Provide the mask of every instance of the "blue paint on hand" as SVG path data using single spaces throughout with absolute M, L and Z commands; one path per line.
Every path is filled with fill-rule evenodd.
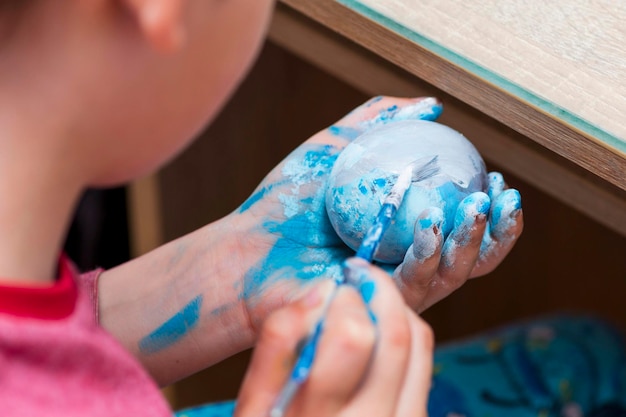
M 246 211 L 257 202 L 262 199 L 271 188 L 272 187 L 265 187 L 252 194 L 241 206 L 239 210 L 240 213 Z
M 433 219 L 429 217 L 424 218 L 418 219 L 418 223 L 419 227 L 423 230 L 431 228 L 433 225 Z
M 148 335 L 140 340 L 139 345 L 139 350 L 144 354 L 152 354 L 161 351 L 179 341 L 191 331 L 198 323 L 200 310 L 203 298 L 200 294 L 182 308 L 182 309 Z
M 371 300 L 372 300 L 376 290 L 376 286 L 374 282 L 375 281 L 363 281 L 359 287 L 359 290 L 363 299 L 365 303 L 369 304 Z
M 305 381 L 310 373 L 316 355 L 318 343 L 320 341 L 323 329 L 324 321 L 320 320 L 316 325 L 313 332 L 306 341 L 300 352 L 296 363 L 292 371 L 290 378 L 297 383 L 301 383 Z
M 345 139 L 349 140 L 353 140 L 357 138 L 362 133 L 362 130 L 356 129 L 351 127 L 334 125 L 328 128 L 328 131 L 333 135 Z
M 244 276 L 242 298 L 248 300 L 261 296 L 266 289 L 280 281 L 307 281 L 322 277 L 331 278 L 339 274 L 339 264 L 350 252 L 336 234 L 326 214 L 325 197 L 326 178 L 335 162 L 339 151 L 336 147 L 328 145 L 305 145 L 289 157 L 283 170 L 283 179 L 267 188 L 273 187 L 275 191 L 283 193 L 289 197 L 291 202 L 295 203 L 289 217 L 277 218 L 269 217 L 262 225 L 263 233 L 276 239 L 266 256 L 248 270 Z
M 490 210 L 491 202 L 487 194 L 483 192 L 475 192 L 466 197 L 459 205 L 456 212 L 454 227 L 457 229 L 469 224 L 473 224 L 477 215 L 488 215 Z

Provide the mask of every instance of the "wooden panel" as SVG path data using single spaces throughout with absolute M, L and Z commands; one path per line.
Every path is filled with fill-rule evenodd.
M 128 188 L 128 208 L 131 255 L 133 258 L 139 256 L 155 248 L 164 243 L 163 232 L 163 222 L 161 210 L 160 187 L 157 173 L 132 182 Z
M 395 66 L 333 32 L 286 7 L 279 7 L 275 14 L 269 36 L 272 41 L 369 95 L 421 96 L 425 95 L 436 96 L 444 101 L 444 112 L 441 122 L 459 130 L 472 140 L 485 158 L 502 166 L 506 166 L 509 171 L 545 192 L 568 204 L 606 226 L 626 235 L 626 192 L 610 185 L 572 163 L 547 151 L 513 130 L 487 117 L 459 100 Z
M 463 102 L 468 104 L 554 152 L 577 164 L 620 188 L 626 190 L 626 154 L 614 147 L 609 147 L 603 142 L 549 114 L 538 107 L 520 99 L 487 80 L 456 65 L 420 45 L 332 0 L 320 0 L 313 2 L 305 0 L 281 0 L 287 5 L 372 51 L 377 55 L 430 83 Z M 352 72 L 360 72 L 360 67 L 353 67 Z

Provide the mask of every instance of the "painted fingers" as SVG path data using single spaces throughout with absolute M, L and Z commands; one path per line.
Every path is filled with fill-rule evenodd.
M 489 184 L 488 193 L 492 201 L 488 224 L 481 245 L 479 257 L 470 277 L 476 277 L 484 275 L 494 270 L 511 250 L 517 241 L 523 230 L 523 214 L 520 193 L 514 189 L 507 189 L 501 174 L 493 172 L 489 174 Z
M 431 97 L 424 97 L 411 99 L 379 96 L 371 99 L 354 110 L 323 132 L 344 140 L 350 142 L 363 133 L 376 127 L 384 125 L 392 121 L 407 120 L 429 120 L 434 121 L 439 117 L 443 110 L 442 104 L 438 99 Z
M 429 387 L 432 352 L 432 332 L 404 303 L 400 294 L 390 278 L 382 271 L 358 259 L 350 259 L 346 264 L 354 278 L 358 277 L 359 285 L 341 287 L 329 310 L 326 325 L 309 378 L 301 387 L 287 411 L 286 416 L 342 416 L 346 417 L 369 415 L 383 416 L 425 415 L 426 399 Z M 236 417 L 266 416 L 291 371 L 298 342 L 307 334 L 318 315 L 324 295 L 308 295 L 270 315 L 263 328 L 254 355 L 240 394 Z
M 402 264 L 396 270 L 395 275 L 401 286 L 408 304 L 420 311 L 422 311 L 445 297 L 465 283 L 467 279 L 484 275 L 492 271 L 500 263 L 513 247 L 522 231 L 523 223 L 520 194 L 517 190 L 507 189 L 501 174 L 490 172 L 488 188 L 485 193 L 480 192 L 471 194 L 460 203 L 456 213 L 454 228 L 444 240 L 441 231 L 442 216 L 440 210 L 433 208 L 427 210 L 420 215 L 415 226 L 414 243 L 409 249 Z

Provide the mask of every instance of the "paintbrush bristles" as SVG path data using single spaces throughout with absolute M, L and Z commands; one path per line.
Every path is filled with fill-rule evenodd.
M 436 175 L 440 172 L 440 167 L 438 163 L 438 157 L 437 155 L 429 159 L 426 163 L 421 163 L 429 157 L 422 158 L 415 161 L 410 165 L 413 167 L 412 182 L 418 182 L 423 181 L 432 177 Z
M 399 175 L 389 194 L 384 200 L 383 204 L 391 204 L 398 209 L 401 203 L 405 193 L 411 185 L 413 172 L 413 167 L 408 165 Z
M 403 199 L 404 195 L 412 183 L 423 181 L 439 173 L 440 168 L 437 162 L 438 157 L 435 156 L 424 162 L 427 158 L 422 158 L 412 162 L 400 173 L 394 185 L 382 204 L 391 204 L 398 209 Z

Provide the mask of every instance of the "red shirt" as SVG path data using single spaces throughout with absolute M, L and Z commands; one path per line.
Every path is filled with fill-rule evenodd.
M 155 383 L 135 358 L 97 324 L 97 280 L 100 270 L 79 276 L 70 261 L 62 257 L 59 268 L 59 278 L 52 287 L 34 288 L 0 286 L 0 414 L 4 416 L 61 416 L 65 417 L 126 416 L 166 416 L 171 417 L 172 413 Z

